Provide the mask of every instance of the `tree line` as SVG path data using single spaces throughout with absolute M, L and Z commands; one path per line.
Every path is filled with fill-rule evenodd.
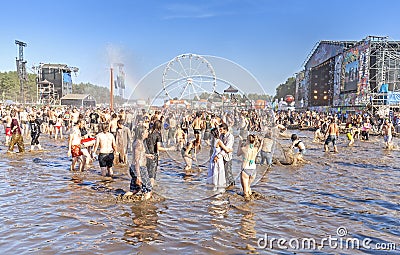
M 4 101 L 9 100 L 16 102 L 22 102 L 22 95 L 20 87 L 20 82 L 16 71 L 11 71 L 7 72 L 0 72 L 0 100 L 4 102 Z M 81 83 L 77 84 L 72 84 L 72 93 L 77 94 L 89 94 L 95 98 L 98 104 L 104 104 L 109 103 L 110 97 L 110 90 L 107 88 L 99 86 L 89 83 Z M 27 79 L 24 83 L 24 94 L 26 103 L 37 103 L 37 92 L 36 81 L 37 75 L 28 73 L 27 75 Z M 121 104 L 125 101 L 119 96 L 114 96 L 114 103 Z
M 21 102 L 22 98 L 18 76 L 16 71 L 11 71 L 7 72 L 0 72 L 0 101 L 11 100 L 17 102 Z M 252 100 L 262 99 L 267 101 L 283 98 L 287 95 L 295 95 L 295 77 L 289 77 L 285 83 L 277 85 L 275 97 L 268 95 L 250 94 L 244 95 L 238 94 L 234 94 L 234 96 L 239 102 L 243 101 L 244 102 L 249 99 Z M 110 93 L 109 88 L 103 87 L 89 83 L 80 83 L 78 84 L 73 84 L 72 91 L 75 94 L 89 94 L 93 96 L 98 104 L 104 104 L 109 103 Z M 37 74 L 27 74 L 27 81 L 24 82 L 24 88 L 25 102 L 30 103 L 35 103 L 37 99 L 36 80 Z M 211 101 L 219 101 L 222 99 L 216 95 L 211 95 L 204 93 L 199 97 L 202 99 L 207 99 Z M 115 96 L 114 102 L 121 105 L 125 100 L 119 96 Z M 226 94 L 224 98 L 229 98 L 231 95 Z

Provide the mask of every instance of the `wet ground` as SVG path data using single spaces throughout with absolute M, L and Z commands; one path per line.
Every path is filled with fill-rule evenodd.
M 355 146 L 347 148 L 344 134 L 339 141 L 339 153 L 324 153 L 322 144 L 311 143 L 311 132 L 297 132 L 306 144 L 308 164 L 299 166 L 274 165 L 271 170 L 259 165 L 257 178 L 253 190 L 257 193 L 252 201 L 245 201 L 242 197 L 238 178 L 235 188 L 219 195 L 206 182 L 208 148 L 203 149 L 198 163 L 191 172 L 183 172 L 183 163 L 178 152 L 162 154 L 153 201 L 144 202 L 134 198 L 128 199 L 120 197 L 129 188 L 128 166 L 115 167 L 115 179 L 101 177 L 97 161 L 85 173 L 69 172 L 70 160 L 67 156 L 67 140 L 56 141 L 41 137 L 45 152 L 6 155 L 6 148 L 2 146 L 0 152 L 0 203 L 1 209 L 0 250 L 2 254 L 255 254 L 400 254 L 400 193 L 399 189 L 400 171 L 399 150 L 389 151 L 383 149 L 382 137 L 373 137 L 367 142 L 356 141 Z M 349 240 L 359 240 L 359 247 L 345 247 Z M 234 175 L 239 176 L 239 160 L 234 160 Z M 305 240 L 315 240 L 316 247 L 301 244 Z M 386 244 L 389 248 L 384 251 L 375 249 L 377 244 Z M 278 145 L 287 148 L 290 141 L 282 139 Z M 397 250 L 393 250 L 389 243 L 395 243 Z M 338 240 L 330 243 L 325 239 L 331 238 Z

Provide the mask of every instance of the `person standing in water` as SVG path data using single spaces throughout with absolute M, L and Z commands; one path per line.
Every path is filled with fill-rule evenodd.
M 94 153 L 96 153 L 98 147 L 100 151 L 98 155 L 99 164 L 101 169 L 101 175 L 103 176 L 107 176 L 112 177 L 113 175 L 113 170 L 114 152 L 118 155 L 115 139 L 113 134 L 109 132 L 109 126 L 107 123 L 103 123 L 105 124 L 102 124 L 102 132 L 97 135 L 96 138 L 96 144 L 94 148 Z
M 218 128 L 211 129 L 211 134 L 214 138 L 214 142 L 212 146 L 213 150 L 213 153 L 210 158 L 210 163 L 208 168 L 207 183 L 209 184 L 213 184 L 216 190 L 225 188 L 227 183 L 226 184 L 226 179 L 224 165 L 224 160 L 221 152 L 228 149 L 224 144 L 219 137 L 220 137 L 220 132 L 219 134 Z
M 12 120 L 11 115 L 12 114 L 8 111 L 6 111 L 6 113 L 4 117 L 3 118 L 5 133 L 5 146 L 9 146 L 10 141 L 12 136 L 11 127 Z
M 222 157 L 224 162 L 225 175 L 227 187 L 227 189 L 232 188 L 233 188 L 235 184 L 235 180 L 233 176 L 232 169 L 232 155 L 234 142 L 234 138 L 233 134 L 230 133 L 228 129 L 229 129 L 228 125 L 226 123 L 222 123 L 219 127 L 219 131 L 220 135 L 219 139 L 221 140 L 226 149 L 222 150 L 219 156 L 217 157 Z
M 388 149 L 392 149 L 393 145 L 392 144 L 392 135 L 395 130 L 393 125 L 387 118 L 381 128 L 382 132 L 383 137 L 384 135 L 384 140 L 385 148 Z
M 84 171 L 86 163 L 86 161 L 81 150 L 81 134 L 80 127 L 81 129 L 84 125 L 84 120 L 80 119 L 79 119 L 76 124 L 72 129 L 71 133 L 70 134 L 68 145 L 68 156 L 72 156 L 72 161 L 70 169 L 70 170 L 74 172 L 76 163 L 79 162 L 79 169 L 80 171 Z
M 274 140 L 271 139 L 271 131 L 267 131 L 267 132 L 261 142 L 261 152 L 260 150 L 261 158 L 261 165 L 267 164 L 268 167 L 272 166 L 272 151 L 274 143 Z
M 136 135 L 136 139 L 133 144 L 132 155 L 132 163 L 129 169 L 129 173 L 131 177 L 130 188 L 130 192 L 125 193 L 125 196 L 137 194 L 140 190 L 143 193 L 145 201 L 146 200 L 150 199 L 152 192 L 152 187 L 151 183 L 146 166 L 146 158 L 153 158 L 154 156 L 150 154 L 146 154 L 143 140 L 148 137 L 148 131 L 145 127 L 141 126 L 137 128 Z
M 117 163 L 121 163 L 124 165 L 128 164 L 127 163 L 127 159 L 128 147 L 130 148 L 132 143 L 131 140 L 132 140 L 132 136 L 130 131 L 128 127 L 124 126 L 123 120 L 121 119 L 117 121 L 117 124 L 116 139 L 116 143 L 118 150 L 119 156 L 116 161 Z
M 304 144 L 298 137 L 296 134 L 292 134 L 291 138 L 292 144 L 291 149 L 298 149 L 298 150 L 294 155 L 292 166 L 296 166 L 298 162 L 304 163 L 305 161 L 303 158 L 303 156 L 306 152 L 306 148 Z
M 325 142 L 324 146 L 325 152 L 328 152 L 329 150 L 328 146 L 330 142 L 332 142 L 334 150 L 335 153 L 339 152 L 338 151 L 336 143 L 339 135 L 339 128 L 337 124 L 336 125 L 336 121 L 334 118 L 330 118 L 330 123 L 327 129 L 327 131 L 325 137 Z
M 150 158 L 148 156 L 147 161 L 147 168 L 152 187 L 154 187 L 156 176 L 158 165 L 159 151 L 173 151 L 175 147 L 166 148 L 162 146 L 163 140 L 162 142 L 161 129 L 162 124 L 160 120 L 155 120 L 154 125 L 153 123 L 152 129 L 148 136 L 144 141 L 145 143 L 146 153 L 151 154 L 154 156 Z
M 181 153 L 186 165 L 185 166 L 184 170 L 188 170 L 192 169 L 192 165 L 193 161 L 197 161 L 196 156 L 197 152 L 201 149 L 201 141 L 199 137 L 197 137 L 197 138 L 187 144 L 186 146 L 182 148 Z
M 34 151 L 35 146 L 39 147 L 38 148 L 38 150 L 42 150 L 42 148 L 39 141 L 39 138 L 41 131 L 40 127 L 42 123 L 42 121 L 38 118 L 33 115 L 30 115 L 29 118 L 29 123 L 31 138 L 32 138 L 31 142 L 31 146 L 30 151 Z
M 11 114 L 12 118 L 11 125 L 11 134 L 12 132 L 11 140 L 9 144 L 9 148 L 7 152 L 10 153 L 12 153 L 14 149 L 14 145 L 17 144 L 18 148 L 18 149 L 20 153 L 25 152 L 24 143 L 21 130 L 20 127 L 17 117 L 16 112 L 13 111 Z
M 256 176 L 256 162 L 255 164 L 256 157 L 259 151 L 259 148 L 255 146 L 256 138 L 254 135 L 250 134 L 247 138 L 246 142 L 241 141 L 241 143 L 238 148 L 237 156 L 242 156 L 241 186 L 243 190 L 244 196 L 246 200 L 250 199 L 252 193 L 251 189 L 251 185 L 254 180 Z

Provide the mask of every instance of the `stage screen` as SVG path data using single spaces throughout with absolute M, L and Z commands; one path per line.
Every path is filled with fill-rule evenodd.
M 358 77 L 359 62 L 358 60 L 349 63 L 345 65 L 345 75 L 344 86 L 343 91 L 357 91 Z
M 342 70 L 344 74 L 344 78 L 342 82 L 341 92 L 355 92 L 359 95 L 363 95 L 368 92 L 369 76 L 369 45 L 367 41 L 366 41 L 350 49 L 342 55 L 344 55 Z

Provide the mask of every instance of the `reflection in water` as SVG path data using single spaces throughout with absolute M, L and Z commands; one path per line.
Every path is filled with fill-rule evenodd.
M 135 244 L 143 242 L 148 243 L 157 239 L 158 239 L 159 235 L 157 231 L 157 220 L 158 222 L 157 207 L 149 202 L 143 202 L 139 204 L 131 207 L 132 214 L 129 216 L 132 220 L 132 225 L 125 230 L 124 239 L 127 243 L 131 244 Z
M 330 235 L 335 236 L 337 227 L 344 226 L 349 230 L 348 237 L 368 237 L 375 241 L 398 242 L 400 224 L 398 218 L 400 192 L 397 187 L 400 174 L 398 151 L 383 151 L 380 137 L 371 137 L 371 141 L 357 143 L 351 148 L 339 143 L 339 154 L 323 153 L 323 145 L 312 143 L 312 134 L 304 131 L 301 135 L 308 149 L 305 158 L 310 164 L 296 167 L 275 165 L 263 176 L 265 168 L 257 168 L 257 181 L 252 190 L 264 196 L 249 202 L 243 200 L 239 183 L 233 190 L 218 195 L 206 184 L 207 168 L 208 150 L 204 149 L 198 157 L 200 163 L 192 172 L 184 172 L 180 163 L 168 158 L 174 156 L 178 161 L 182 158 L 178 152 L 161 155 L 160 166 L 157 177 L 158 183 L 154 190 L 159 199 L 151 202 L 130 202 L 116 200 L 117 195 L 128 190 L 130 179 L 126 167 L 115 167 L 115 178 L 105 179 L 100 176 L 97 161 L 85 173 L 69 172 L 70 161 L 66 156 L 66 140 L 56 142 L 43 137 L 43 146 L 52 149 L 45 152 L 5 155 L 0 159 L 0 217 L 2 222 L 0 251 L 4 254 L 36 254 L 79 253 L 126 254 L 137 248 L 142 254 L 244 254 L 253 252 L 266 253 L 270 252 L 257 248 L 257 240 L 267 234 L 272 238 L 299 238 L 304 237 L 321 239 Z M 326 249 L 321 254 L 356 254 L 354 250 L 340 251 Z M 234 157 L 233 170 L 236 176 L 240 172 L 240 160 Z M 269 253 L 293 254 L 297 251 L 280 250 Z M 279 140 L 283 148 L 290 146 L 289 140 Z
M 247 212 L 249 213 L 244 213 L 242 218 L 241 221 L 241 227 L 238 231 L 238 233 L 244 240 L 252 238 L 256 238 L 256 229 L 255 231 L 256 222 L 254 219 L 254 213 L 252 212 Z

